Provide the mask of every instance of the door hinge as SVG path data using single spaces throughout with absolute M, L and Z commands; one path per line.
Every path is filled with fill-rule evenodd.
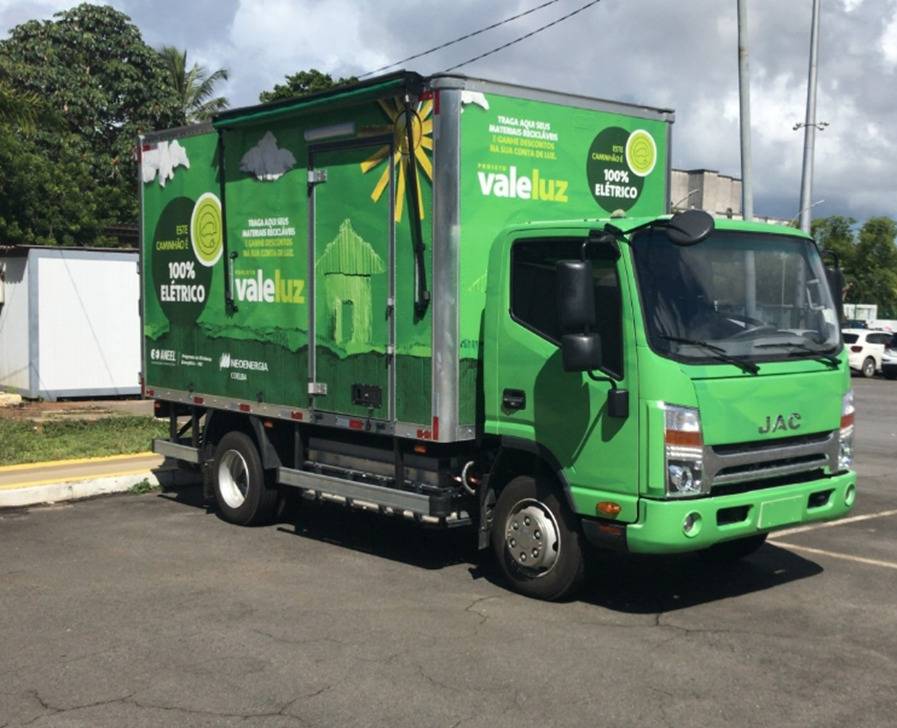
M 327 180 L 327 169 L 309 169 L 307 172 L 307 180 L 309 185 L 313 185 L 325 183 Z
M 322 382 L 308 382 L 308 394 L 314 396 L 327 396 L 327 384 Z

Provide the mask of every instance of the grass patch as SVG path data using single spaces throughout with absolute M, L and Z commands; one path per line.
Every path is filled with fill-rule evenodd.
M 110 417 L 91 421 L 77 420 L 55 421 L 40 423 L 25 421 L 0 420 L 0 465 L 7 465 L 65 459 L 133 453 L 149 450 L 153 437 L 166 437 L 168 423 L 148 417 Z
M 140 495 L 154 492 L 160 489 L 159 486 L 152 484 L 148 479 L 145 478 L 129 488 L 129 493 L 136 495 Z

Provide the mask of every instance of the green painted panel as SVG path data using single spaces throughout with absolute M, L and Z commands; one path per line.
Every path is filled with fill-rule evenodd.
M 668 123 L 488 93 L 466 96 L 461 117 L 461 195 L 460 318 L 461 358 L 471 363 L 461 367 L 460 421 L 466 425 L 476 421 L 476 398 L 464 369 L 474 367 L 483 340 L 481 318 L 486 296 L 488 255 L 494 238 L 509 224 L 608 217 L 619 210 L 630 216 L 664 214 L 667 205 Z

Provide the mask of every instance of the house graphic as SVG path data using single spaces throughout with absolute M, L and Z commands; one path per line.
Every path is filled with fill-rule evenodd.
M 318 326 L 321 333 L 328 332 L 333 343 L 343 348 L 373 346 L 373 294 L 371 276 L 385 272 L 385 263 L 371 245 L 353 229 L 350 219 L 345 219 L 340 225 L 337 236 L 326 246 L 316 262 L 316 279 L 324 282 L 324 305 L 319 308 Z

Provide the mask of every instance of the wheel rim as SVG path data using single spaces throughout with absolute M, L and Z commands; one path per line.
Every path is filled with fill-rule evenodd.
M 518 569 L 530 576 L 541 577 L 550 572 L 557 563 L 561 548 L 560 533 L 555 517 L 549 508 L 543 503 L 534 499 L 525 499 L 518 502 L 512 507 L 505 524 L 505 548 Z
M 228 450 L 222 455 L 218 469 L 218 488 L 224 502 L 230 507 L 236 509 L 244 504 L 249 486 L 249 472 L 247 463 L 243 456 L 236 450 Z
M 875 368 L 874 362 L 868 359 L 864 367 L 864 372 L 865 376 L 869 377 L 873 376 Z

